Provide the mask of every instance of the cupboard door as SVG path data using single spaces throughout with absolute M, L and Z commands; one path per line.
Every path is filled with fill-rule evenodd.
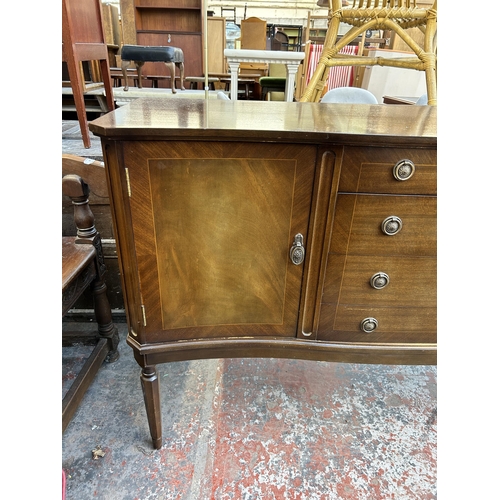
M 317 148 L 310 146 L 253 143 L 153 142 L 129 142 L 124 145 L 125 166 L 130 184 L 130 207 L 145 324 L 140 331 L 141 342 L 218 337 L 265 336 L 295 336 L 304 264 L 297 265 L 291 262 L 290 251 L 296 235 L 300 233 L 306 246 Z

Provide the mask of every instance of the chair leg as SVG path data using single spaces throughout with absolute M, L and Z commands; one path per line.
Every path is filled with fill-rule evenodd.
M 106 362 L 114 362 L 120 357 L 117 348 L 119 342 L 118 331 L 112 320 L 110 304 L 107 295 L 107 286 L 102 278 L 94 281 L 92 285 L 92 291 L 94 302 L 94 306 L 99 335 L 100 337 L 105 339 L 108 341 L 109 351 L 106 358 Z
M 84 82 L 81 75 L 79 62 L 71 58 L 67 62 L 68 70 L 76 109 L 84 146 L 87 149 L 91 147 L 90 131 L 89 131 L 85 105 L 84 96 Z
M 433 64 L 428 65 L 425 70 L 426 76 L 426 82 L 428 98 L 428 105 L 437 105 L 437 75 L 435 53 L 435 41 L 437 26 L 437 21 L 435 11 L 434 11 L 427 21 L 424 43 L 425 51 L 433 62 Z
M 141 378 L 141 382 L 147 415 L 149 426 L 154 448 L 159 450 L 162 446 L 162 436 L 161 413 L 160 399 L 159 382 L 156 370 L 156 366 L 147 366 L 142 369 Z
M 109 64 L 107 60 L 100 60 L 100 67 L 106 94 L 106 100 L 109 112 L 115 109 L 113 94 L 113 87 L 110 74 Z
M 319 102 L 321 98 L 325 83 L 328 77 L 329 69 L 324 63 L 319 62 L 303 94 L 300 99 L 301 102 Z M 337 16 L 333 16 L 329 25 L 324 43 L 322 56 L 325 51 L 334 47 L 336 42 L 340 24 L 340 18 Z

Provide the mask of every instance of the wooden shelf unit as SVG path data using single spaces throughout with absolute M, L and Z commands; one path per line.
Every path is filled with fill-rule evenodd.
M 163 0 L 122 0 L 122 3 L 130 3 L 133 10 L 134 16 L 122 17 L 122 23 L 126 25 L 133 22 L 136 35 L 136 44 L 148 46 L 169 46 L 178 47 L 183 50 L 185 59 L 185 76 L 202 76 L 204 72 L 203 54 L 204 22 L 204 16 L 202 0 L 177 0 L 166 6 Z M 144 74 L 167 76 L 167 69 L 165 64 L 156 62 L 146 62 L 143 68 Z M 130 32 L 130 27 L 124 26 L 124 32 Z
M 298 51 L 298 52 L 302 50 L 302 37 L 303 29 L 302 25 L 296 25 L 274 24 L 267 24 L 267 34 L 268 38 L 272 38 L 277 30 L 281 31 L 287 35 L 289 40 L 287 50 Z

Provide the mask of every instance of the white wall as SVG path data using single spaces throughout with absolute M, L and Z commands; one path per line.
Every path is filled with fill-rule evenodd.
M 380 104 L 383 103 L 383 95 L 406 97 L 419 97 L 426 92 L 425 72 L 410 69 L 385 66 L 367 66 L 364 72 L 363 81 L 361 86 L 374 94 Z M 393 58 L 402 57 L 412 57 L 411 53 L 386 50 L 369 50 L 369 57 L 376 57 Z
M 270 24 L 292 24 L 306 26 L 309 11 L 313 15 L 327 15 L 328 10 L 317 6 L 317 0 L 278 0 L 274 1 L 270 0 L 207 0 L 207 10 L 213 10 L 216 16 L 221 16 L 221 7 L 225 7 L 236 8 L 236 18 L 238 25 L 244 17 L 245 13 L 245 4 L 247 5 L 246 14 L 246 18 L 253 17 L 258 17 L 264 19 Z M 109 3 L 120 8 L 120 0 L 102 0 L 103 4 Z

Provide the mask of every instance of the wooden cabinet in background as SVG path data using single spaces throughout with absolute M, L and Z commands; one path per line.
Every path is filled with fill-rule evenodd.
M 101 137 L 122 276 L 129 331 L 127 340 L 142 371 L 141 378 L 154 447 L 162 447 L 159 380 L 155 366 L 163 362 L 224 357 L 285 357 L 345 362 L 423 364 L 436 363 L 436 107 L 427 106 L 379 106 L 311 103 L 166 99 L 141 99 L 91 122 L 91 131 Z
M 117 65 L 116 56 L 121 45 L 122 46 L 120 25 L 118 8 L 114 5 L 104 3 L 102 4 L 103 24 L 105 38 L 108 49 L 108 56 L 110 67 L 116 67 Z
M 227 72 L 227 67 L 224 55 L 224 50 L 226 47 L 226 19 L 223 17 L 208 16 L 207 22 L 208 58 L 208 74 L 222 74 Z
M 184 52 L 186 76 L 203 76 L 203 55 L 204 13 L 202 0 L 176 0 L 168 2 L 161 0 L 121 0 L 122 12 L 122 23 L 125 43 L 125 33 L 130 33 L 133 23 L 136 35 L 134 44 L 149 46 L 171 46 L 181 48 Z M 164 63 L 146 62 L 143 67 L 144 74 L 169 76 L 168 69 Z M 170 82 L 161 81 L 158 85 L 170 86 Z M 132 35 L 128 34 L 128 38 L 133 39 Z

